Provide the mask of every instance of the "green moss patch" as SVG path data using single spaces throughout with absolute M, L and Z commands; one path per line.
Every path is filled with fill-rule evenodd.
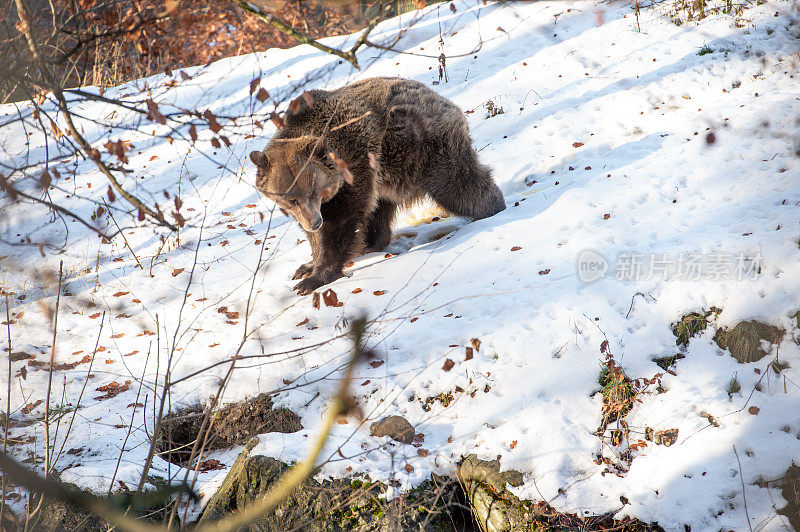
M 676 323 L 672 325 L 672 331 L 676 338 L 676 345 L 684 347 L 688 345 L 690 339 L 704 330 L 708 327 L 709 321 L 714 319 L 722 310 L 716 307 L 711 307 L 708 311 L 692 312 L 685 315 Z

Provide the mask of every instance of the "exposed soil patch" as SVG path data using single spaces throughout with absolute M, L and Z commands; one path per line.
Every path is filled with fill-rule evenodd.
M 228 448 L 246 443 L 252 436 L 270 432 L 293 433 L 302 429 L 299 416 L 286 408 L 274 408 L 271 398 L 264 393 L 239 403 L 226 405 L 211 415 L 210 431 L 205 431 L 201 437 L 206 440 L 204 455 L 212 450 Z M 162 432 L 157 445 L 157 450 L 162 457 L 171 462 L 183 466 L 188 462 L 194 445 L 202 427 L 205 415 L 205 407 L 198 405 L 176 411 L 166 416 L 163 421 Z
M 685 355 L 679 353 L 669 356 L 660 357 L 652 358 L 653 362 L 665 371 L 669 370 L 676 364 L 678 360 L 685 358 Z
M 782 495 L 787 502 L 786 506 L 778 512 L 786 516 L 795 530 L 800 530 L 800 467 L 793 465 L 787 471 L 786 475 L 782 484 Z

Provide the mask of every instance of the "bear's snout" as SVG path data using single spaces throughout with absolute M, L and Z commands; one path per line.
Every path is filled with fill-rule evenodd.
M 310 204 L 306 202 L 301 202 L 295 212 L 293 213 L 305 231 L 316 232 L 321 228 L 324 222 L 319 207 Z

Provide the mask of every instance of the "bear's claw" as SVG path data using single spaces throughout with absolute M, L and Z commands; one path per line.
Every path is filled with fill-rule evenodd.
M 308 295 L 317 289 L 338 279 L 344 276 L 344 275 L 341 271 L 337 272 L 313 273 L 295 285 L 293 289 L 295 291 L 300 295 Z
M 292 277 L 293 280 L 303 279 L 307 277 L 312 274 L 313 268 L 313 262 L 309 262 L 300 266 L 295 272 Z

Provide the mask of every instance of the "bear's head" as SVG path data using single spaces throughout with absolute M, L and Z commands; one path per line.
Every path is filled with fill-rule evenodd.
M 306 231 L 314 232 L 319 230 L 322 226 L 321 204 L 331 199 L 338 191 L 342 183 L 342 178 L 319 138 L 310 136 L 301 138 L 275 139 L 261 152 L 255 151 L 250 153 L 250 158 L 257 168 L 256 187 L 282 209 L 292 215 Z

